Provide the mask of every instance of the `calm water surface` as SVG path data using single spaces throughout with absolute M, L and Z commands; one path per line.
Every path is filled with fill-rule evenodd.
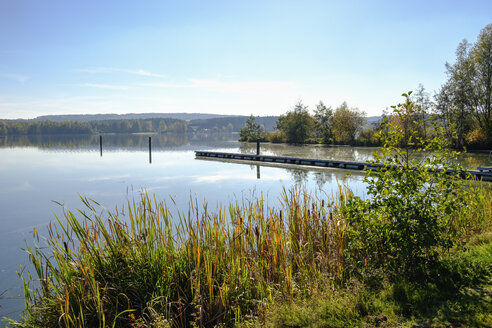
M 72 210 L 83 207 L 78 195 L 96 200 L 108 210 L 120 208 L 144 189 L 171 204 L 175 202 L 174 211 L 185 211 L 191 196 L 202 203 L 206 200 L 210 208 L 251 197 L 251 193 L 262 194 L 268 205 L 277 206 L 279 197 L 284 187 L 288 188 L 296 184 L 303 184 L 308 190 L 333 195 L 340 184 L 348 185 L 355 193 L 363 196 L 365 192 L 362 173 L 353 170 L 348 177 L 345 171 L 334 169 L 314 169 L 261 166 L 218 161 L 195 159 L 194 150 L 208 150 L 229 152 L 256 153 L 256 145 L 238 143 L 236 135 L 195 136 L 175 135 L 152 136 L 152 161 L 149 163 L 148 136 L 134 135 L 103 136 L 103 153 L 101 157 L 98 137 L 38 137 L 0 138 L 0 202 L 2 227 L 0 234 L 0 317 L 17 317 L 23 308 L 21 281 L 16 273 L 20 265 L 28 266 L 27 254 L 22 250 L 26 241 L 31 242 L 33 228 L 37 228 L 42 234 L 56 215 L 62 215 L 62 208 L 59 203 Z M 362 161 L 371 160 L 374 149 L 369 148 L 297 146 L 262 144 L 262 153 L 272 155 Z M 463 160 L 467 167 L 487 165 L 487 155 L 468 155 Z

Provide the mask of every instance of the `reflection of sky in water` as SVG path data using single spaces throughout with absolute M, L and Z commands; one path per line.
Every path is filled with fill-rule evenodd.
M 334 169 L 304 169 L 300 167 L 280 167 L 233 163 L 214 160 L 195 160 L 193 150 L 204 149 L 228 152 L 256 152 L 256 144 L 240 144 L 229 139 L 195 143 L 182 139 L 177 141 L 169 138 L 160 140 L 152 153 L 152 164 L 149 164 L 148 152 L 144 146 L 148 137 L 126 137 L 119 136 L 112 139 L 119 144 L 116 148 L 106 144 L 103 156 L 99 155 L 98 141 L 81 139 L 71 140 L 70 146 L 50 140 L 34 147 L 27 141 L 18 141 L 21 147 L 9 145 L 0 148 L 0 202 L 2 227 L 0 234 L 0 294 L 7 289 L 3 297 L 18 296 L 21 292 L 21 281 L 14 272 L 19 269 L 19 264 L 27 265 L 27 255 L 21 251 L 25 240 L 30 241 L 33 227 L 37 227 L 42 233 L 55 214 L 61 216 L 63 209 L 53 201 L 63 204 L 69 209 L 74 210 L 83 206 L 78 195 L 96 200 L 108 210 L 119 209 L 132 197 L 138 197 L 143 188 L 160 200 L 166 200 L 173 213 L 186 210 L 191 197 L 202 203 L 206 200 L 210 210 L 220 205 L 252 198 L 250 193 L 262 194 L 267 205 L 276 206 L 283 189 L 298 184 L 305 185 L 308 190 L 330 197 L 336 193 L 340 185 L 347 185 L 355 194 L 364 195 L 365 189 L 361 172 L 353 170 L 348 178 L 345 171 Z M 275 145 L 262 145 L 262 153 L 271 155 L 365 161 L 370 159 L 374 149 L 361 148 Z M 0 299 L 0 318 L 19 311 L 24 307 L 21 299 Z M 131 148 L 124 148 L 128 143 Z

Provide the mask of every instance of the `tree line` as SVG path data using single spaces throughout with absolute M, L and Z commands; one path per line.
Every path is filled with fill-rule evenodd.
M 251 141 L 260 140 L 274 142 L 342 144 L 376 146 L 381 146 L 380 135 L 385 126 L 384 121 L 401 126 L 404 132 L 416 128 L 419 138 L 432 138 L 433 123 L 444 129 L 449 142 L 454 148 L 485 149 L 492 149 L 492 24 L 489 24 L 481 31 L 475 44 L 471 44 L 465 39 L 458 46 L 456 53 L 456 61 L 453 65 L 446 62 L 447 80 L 432 98 L 421 83 L 415 92 L 408 95 L 416 105 L 404 120 L 394 112 L 390 114 L 385 110 L 379 123 L 367 126 L 365 113 L 357 108 L 350 108 L 345 102 L 335 109 L 328 107 L 321 101 L 315 106 L 313 113 L 299 100 L 292 109 L 279 117 L 276 126 L 276 131 L 269 133 L 251 116 L 240 132 L 240 141 Z
M 165 119 L 155 118 L 153 119 L 110 120 L 85 122 L 69 121 L 58 122 L 52 121 L 22 121 L 0 120 L 0 136 L 13 135 L 56 135 L 79 134 L 116 133 L 162 133 L 167 132 L 182 133 L 187 131 L 187 122 L 176 119 Z
M 239 131 L 249 117 L 245 116 L 227 116 L 225 117 L 198 119 L 187 121 L 176 118 L 156 118 L 134 119 L 114 119 L 87 121 L 81 120 L 68 120 L 64 121 L 50 120 L 0 120 L 0 136 L 5 135 L 56 135 L 79 134 L 120 133 L 163 133 L 167 132 L 180 133 L 191 131 L 195 132 L 200 131 L 225 132 L 230 133 Z M 268 129 L 272 130 L 278 117 L 268 116 L 258 118 L 258 122 Z M 100 114 L 103 117 L 112 115 Z

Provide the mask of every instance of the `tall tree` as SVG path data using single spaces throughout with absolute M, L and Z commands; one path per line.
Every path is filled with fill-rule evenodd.
M 333 126 L 334 137 L 336 142 L 346 144 L 352 144 L 355 140 L 358 134 L 363 128 L 365 121 L 365 113 L 361 111 L 357 108 L 349 108 L 346 102 L 343 102 L 340 106 L 336 108 L 332 118 Z
M 314 116 L 315 120 L 317 137 L 320 138 L 323 143 L 328 143 L 332 142 L 333 134 L 332 127 L 332 123 L 333 111 L 331 107 L 326 107 L 322 101 L 321 101 L 316 105 L 316 109 L 314 111 Z
M 7 135 L 8 133 L 8 127 L 6 123 L 2 120 L 0 120 L 0 136 Z
M 446 63 L 448 79 L 436 96 L 437 104 L 437 109 L 447 124 L 455 126 L 457 141 L 457 146 L 461 147 L 466 144 L 466 135 L 474 129 L 480 129 L 488 146 L 492 146 L 492 109 L 491 105 L 492 81 L 492 24 L 488 24 L 481 32 L 476 43 L 472 45 L 465 39 L 458 46 L 456 53 L 456 61 L 453 65 Z
M 426 122 L 427 116 L 431 111 L 434 105 L 432 101 L 430 100 L 430 96 L 428 92 L 427 93 L 423 85 L 424 84 L 419 84 L 417 90 L 411 95 L 411 99 L 418 108 L 419 115 L 414 118 L 421 122 L 421 131 L 418 132 L 425 138 L 427 137 L 426 131 L 427 129 Z
M 305 143 L 311 135 L 312 129 L 314 125 L 314 121 L 312 117 L 308 111 L 308 107 L 306 106 L 299 100 L 296 104 L 292 110 L 280 116 L 277 122 L 277 129 L 283 132 L 287 138 L 287 142 L 292 143 Z
M 453 125 L 456 132 L 456 142 L 458 147 L 463 147 L 466 134 L 472 129 L 473 124 L 471 115 L 473 111 L 472 103 L 473 91 L 472 81 L 473 71 L 473 66 L 469 59 L 470 45 L 467 40 L 463 40 L 458 46 L 456 53 L 456 62 L 452 65 L 446 62 L 446 68 L 448 77 L 448 81 L 442 86 L 440 91 L 436 98 L 438 104 L 437 109 L 445 121 L 449 137 L 455 134 L 449 129 Z
M 474 97 L 472 98 L 474 110 L 473 112 L 481 129 L 486 133 L 488 145 L 492 145 L 492 24 L 488 24 L 481 32 L 476 43 L 473 47 L 470 55 L 474 68 L 474 73 L 472 81 Z
M 256 122 L 255 117 L 251 114 L 247 121 L 246 121 L 245 125 L 240 131 L 240 136 L 239 140 L 242 141 L 255 141 L 261 138 L 264 133 L 264 130 L 261 125 Z M 231 128 L 232 130 L 232 126 L 231 124 Z
M 167 126 L 164 120 L 160 120 L 158 127 L 158 131 L 159 133 L 163 133 L 167 131 Z

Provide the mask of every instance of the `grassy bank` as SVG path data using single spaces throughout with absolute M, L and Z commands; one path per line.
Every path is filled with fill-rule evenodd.
M 491 231 L 492 205 L 490 191 L 482 187 L 474 190 L 477 196 L 473 208 L 463 206 L 449 231 L 456 240 L 454 248 L 438 250 L 438 258 L 429 262 L 419 277 L 403 276 L 398 280 L 380 268 L 378 276 L 360 274 L 371 264 L 365 263 L 354 264 L 346 238 L 350 222 L 345 216 L 351 195 L 343 191 L 334 200 L 320 199 L 297 188 L 283 192 L 280 208 L 265 208 L 261 197 L 224 207 L 216 213 L 209 213 L 206 205 L 199 207 L 192 202 L 187 212 L 179 218 L 172 218 L 165 204 L 146 195 L 127 205 L 123 213 L 103 213 L 95 201 L 83 199 L 85 209 L 75 212 L 68 211 L 51 226 L 47 247 L 35 232 L 36 244 L 27 249 L 35 270 L 32 276 L 25 273 L 26 308 L 23 321 L 10 324 L 19 327 L 144 327 L 236 325 L 355 327 L 366 325 L 396 327 L 430 323 L 485 327 L 492 325 L 490 308 L 492 243 Z
M 488 232 L 480 235 L 467 242 L 465 247 L 457 247 L 442 256 L 440 265 L 425 280 L 414 281 L 403 279 L 399 281 L 381 281 L 378 287 L 358 281 L 351 281 L 342 288 L 326 288 L 329 284 L 319 285 L 311 290 L 309 297 L 297 297 L 291 301 L 271 305 L 266 312 L 265 321 L 259 326 L 280 327 L 408 327 L 416 328 L 435 327 L 492 327 L 492 234 Z

